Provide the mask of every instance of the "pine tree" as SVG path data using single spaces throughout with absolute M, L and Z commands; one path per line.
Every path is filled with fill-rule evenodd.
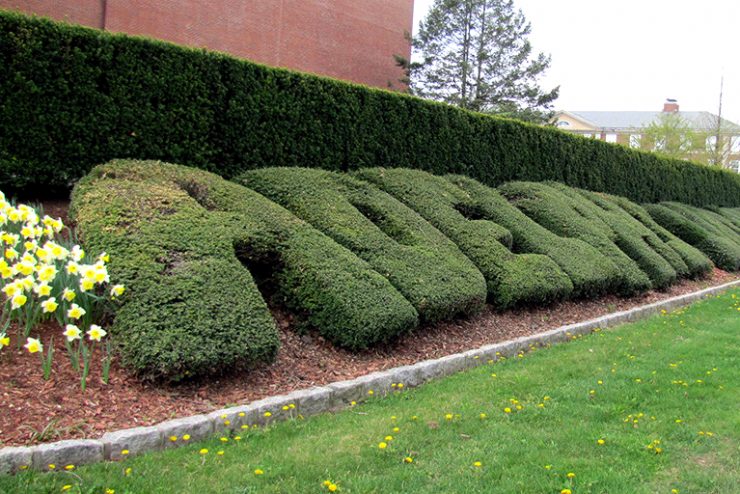
M 552 103 L 558 96 L 559 87 L 544 93 L 536 80 L 549 66 L 551 58 L 542 53 L 532 56 L 532 47 L 527 38 L 531 30 L 531 26 L 520 10 L 515 8 L 512 0 L 436 0 L 425 19 L 421 22 L 418 36 L 413 41 L 416 61 L 408 65 L 411 91 L 419 96 L 445 102 L 474 111 L 494 113 L 543 123 L 551 114 Z

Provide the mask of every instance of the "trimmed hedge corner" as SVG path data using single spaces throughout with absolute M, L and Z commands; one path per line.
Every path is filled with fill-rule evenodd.
M 267 306 L 244 263 L 256 271 L 267 265 L 279 297 L 334 343 L 358 350 L 411 329 L 419 323 L 417 313 L 408 301 L 364 261 L 280 207 L 255 192 L 207 172 L 158 162 L 117 161 L 96 167 L 74 190 L 72 209 L 86 247 L 111 253 L 110 273 L 128 285 L 129 291 L 111 329 L 121 353 L 123 364 L 148 378 L 178 380 L 271 360 L 278 348 L 277 333 Z
M 486 279 L 489 301 L 500 309 L 520 304 L 542 304 L 569 297 L 573 289 L 571 281 L 555 262 L 546 256 L 538 254 L 515 254 L 511 252 L 513 238 L 509 231 L 479 214 L 478 209 L 468 193 L 443 178 L 418 170 L 398 168 L 392 169 L 366 168 L 354 173 L 356 177 L 370 182 L 409 206 L 454 242 L 468 258 L 474 262 Z
M 639 202 L 682 201 L 697 205 L 740 206 L 740 175 L 577 136 L 554 129 L 479 114 L 409 96 L 280 69 L 270 68 L 220 54 L 0 11 L 0 187 L 6 192 L 65 191 L 95 165 L 119 157 L 166 160 L 209 170 L 229 179 L 249 169 L 270 166 L 309 166 L 338 171 L 374 166 L 419 168 L 438 174 L 465 174 L 493 187 L 512 180 L 555 180 L 573 186 L 620 195 Z
M 416 213 L 388 194 L 366 183 L 346 175 L 322 170 L 301 168 L 266 168 L 245 173 L 234 179 L 280 204 L 365 260 L 377 271 L 385 276 L 415 307 L 422 321 L 431 322 L 479 312 L 486 299 L 486 286 L 484 278 L 472 262 L 447 238 Z

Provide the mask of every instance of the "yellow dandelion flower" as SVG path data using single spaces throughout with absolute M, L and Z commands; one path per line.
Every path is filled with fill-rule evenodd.
M 209 450 L 207 448 L 203 448 L 199 450 L 199 454 L 201 455 L 205 455 L 208 454 Z
M 382 450 L 386 449 L 387 447 L 387 443 L 385 442 L 381 442 L 378 444 L 378 448 Z
M 69 491 L 72 487 L 72 485 L 67 484 L 62 487 L 61 490 L 63 492 Z
M 258 468 L 254 470 L 254 474 L 258 476 L 264 474 L 264 472 L 263 470 Z
M 560 491 L 560 494 L 572 494 L 572 493 L 571 489 L 565 488 Z
M 482 462 L 478 461 L 475 461 L 473 464 L 474 467 L 478 468 L 482 467 Z
M 411 463 L 414 461 L 412 457 L 408 456 L 404 458 L 404 463 L 410 464 Z
M 130 453 L 128 449 L 123 449 L 125 450 L 122 450 L 120 454 L 123 456 L 126 456 L 130 454 L 128 453 Z
M 598 439 L 597 442 L 598 445 L 603 445 L 605 444 L 605 440 L 603 439 Z
M 576 474 L 572 472 L 568 472 L 566 475 L 567 478 L 570 479 L 575 478 Z
M 218 456 L 222 456 L 224 455 L 224 451 L 223 450 L 219 450 L 217 453 Z
M 513 411 L 512 410 L 510 407 L 506 407 L 503 409 L 504 413 L 509 414 Z
M 264 413 L 264 417 L 268 418 L 272 416 L 272 413 L 268 411 Z
M 182 436 L 182 440 L 185 441 L 189 441 L 191 437 L 189 434 L 186 434 Z
M 449 421 L 453 419 L 453 414 L 449 413 L 445 415 L 445 420 L 448 420 Z
M 173 435 L 174 436 L 170 436 L 169 439 L 172 442 L 176 442 L 178 439 L 178 437 Z
M 399 427 L 395 427 L 391 430 L 395 433 L 396 433 L 400 432 L 400 428 Z

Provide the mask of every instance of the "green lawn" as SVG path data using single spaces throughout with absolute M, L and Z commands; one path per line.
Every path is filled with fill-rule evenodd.
M 560 493 L 564 488 L 579 493 L 721 493 L 737 492 L 740 477 L 740 364 L 740 290 L 735 289 L 680 311 L 584 337 L 572 342 L 488 365 L 385 398 L 379 398 L 337 414 L 280 423 L 270 427 L 245 432 L 238 441 L 231 437 L 132 458 L 125 461 L 78 468 L 72 473 L 28 473 L 0 478 L 0 492 L 61 492 L 65 485 L 71 485 L 69 492 L 102 493 L 111 488 L 117 493 L 317 493 L 330 491 L 322 482 L 330 479 L 342 493 Z

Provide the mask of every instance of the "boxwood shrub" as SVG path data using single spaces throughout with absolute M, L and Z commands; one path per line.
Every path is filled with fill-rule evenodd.
M 720 216 L 705 210 L 677 203 L 649 204 L 644 206 L 654 220 L 686 242 L 696 247 L 704 253 L 721 269 L 733 271 L 740 269 L 740 237 L 716 218 Z
M 366 183 L 345 174 L 306 168 L 266 168 L 248 172 L 236 178 L 237 182 L 255 190 L 286 208 L 365 260 L 378 272 L 385 276 L 415 307 L 422 321 L 429 322 L 478 312 L 486 299 L 486 285 L 483 276 L 474 265 L 451 241 L 412 210 L 388 194 Z
M 616 265 L 590 245 L 580 240 L 560 236 L 539 225 L 512 205 L 496 190 L 467 177 L 459 175 L 449 175 L 445 178 L 469 194 L 470 201 L 479 217 L 496 223 L 507 229 L 512 237 L 511 249 L 517 253 L 534 253 L 544 255 L 552 259 L 569 277 L 574 287 L 573 296 L 584 297 L 592 297 L 603 293 L 616 283 L 619 275 Z
M 590 190 L 609 192 L 641 202 L 680 201 L 701 205 L 740 206 L 740 175 L 577 136 L 562 131 L 484 115 L 396 93 L 280 69 L 271 68 L 219 54 L 0 11 L 0 173 L 0 189 L 9 192 L 66 191 L 74 181 L 87 173 L 93 166 L 115 158 L 159 159 L 206 169 L 228 178 L 250 169 L 268 166 L 308 166 L 340 171 L 368 166 L 399 166 L 422 169 L 438 174 L 464 174 L 492 186 L 514 180 L 553 180 Z
M 280 301 L 297 312 L 331 341 L 353 349 L 360 349 L 416 327 L 419 319 L 414 308 L 389 282 L 362 260 L 281 207 L 253 191 L 204 171 L 157 162 L 115 161 L 97 167 L 74 189 L 72 211 L 85 247 L 111 253 L 110 274 L 130 287 L 111 329 L 124 364 L 145 377 L 172 380 L 209 374 L 271 360 L 279 347 L 276 328 L 266 304 L 245 264 L 251 269 L 268 274 L 263 282 L 275 285 Z
M 353 174 L 357 177 L 370 182 L 409 206 L 454 242 L 466 256 L 472 260 L 485 277 L 488 289 L 488 300 L 497 307 L 504 308 L 519 304 L 541 304 L 568 297 L 574 289 L 570 279 L 552 259 L 540 254 L 514 254 L 510 251 L 513 241 L 511 233 L 500 225 L 482 217 L 477 206 L 468 193 L 444 178 L 423 171 L 400 168 L 389 169 L 377 168 L 364 168 Z

